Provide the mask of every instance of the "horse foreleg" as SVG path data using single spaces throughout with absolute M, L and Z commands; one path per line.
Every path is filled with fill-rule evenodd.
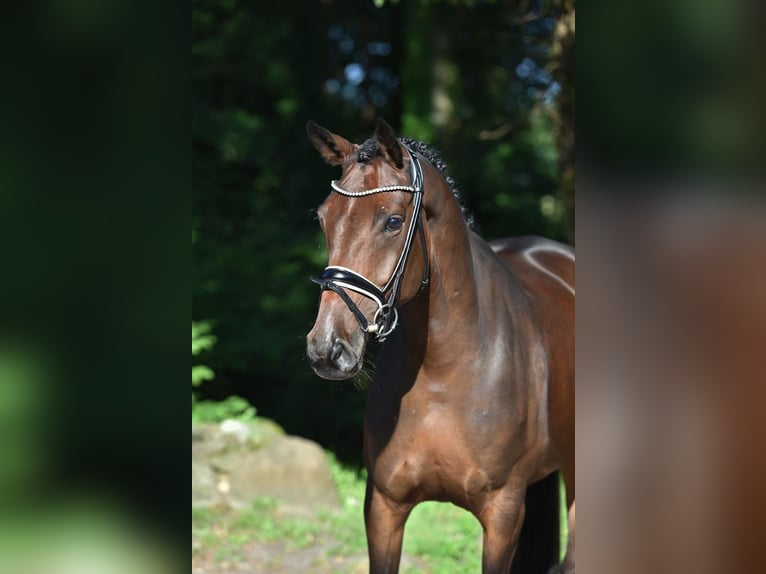
M 524 500 L 525 488 L 498 491 L 494 494 L 485 506 L 479 518 L 483 528 L 483 541 L 482 574 L 508 573 L 511 567 L 525 513 Z
M 369 574 L 393 574 L 398 573 L 405 522 L 413 505 L 402 505 L 396 503 L 384 495 L 368 480 L 365 502 L 365 522 L 368 546 L 369 562 Z

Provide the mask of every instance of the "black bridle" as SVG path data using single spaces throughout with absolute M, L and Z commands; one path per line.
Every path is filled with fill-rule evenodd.
M 423 175 L 420 163 L 413 151 L 407 148 L 410 157 L 411 175 L 411 185 L 393 185 L 355 192 L 348 191 L 340 187 L 337 181 L 331 181 L 331 187 L 335 192 L 348 197 L 357 198 L 384 192 L 402 191 L 413 193 L 413 214 L 410 220 L 401 254 L 388 281 L 382 288 L 359 273 L 341 266 L 328 266 L 319 277 L 310 277 L 311 280 L 319 285 L 322 291 L 329 290 L 337 294 L 345 303 L 357 319 L 363 331 L 371 336 L 377 342 L 382 342 L 396 328 L 398 321 L 398 313 L 395 306 L 416 229 L 418 230 L 424 258 L 424 275 L 418 293 L 428 284 L 430 275 L 428 254 L 425 239 L 424 228 L 420 221 L 422 208 L 423 184 Z M 358 293 L 374 301 L 378 307 L 370 323 L 345 290 Z

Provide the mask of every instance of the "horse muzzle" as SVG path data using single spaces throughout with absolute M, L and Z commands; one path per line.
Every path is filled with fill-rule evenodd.
M 334 334 L 323 337 L 318 336 L 313 329 L 307 337 L 307 357 L 311 367 L 318 376 L 330 380 L 344 380 L 354 376 L 361 370 L 364 347 L 363 341 L 361 350 L 355 351 L 354 347 L 349 341 Z

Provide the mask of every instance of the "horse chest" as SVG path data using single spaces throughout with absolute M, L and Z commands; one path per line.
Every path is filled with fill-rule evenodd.
M 469 444 L 464 441 L 454 418 L 447 410 L 435 409 L 429 412 L 404 414 L 384 448 L 373 457 L 374 463 L 371 473 L 376 486 L 390 498 L 401 503 L 414 503 L 424 500 L 446 500 L 465 506 L 492 488 L 492 478 L 483 470 L 479 453 L 473 452 Z

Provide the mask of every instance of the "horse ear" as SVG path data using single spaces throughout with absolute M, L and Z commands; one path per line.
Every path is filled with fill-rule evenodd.
M 306 123 L 306 130 L 310 141 L 327 163 L 338 166 L 342 165 L 345 160 L 352 151 L 354 146 L 349 141 L 342 137 L 333 133 L 310 120 Z
M 388 159 L 400 170 L 403 166 L 403 160 L 402 149 L 400 144 L 392 127 L 382 118 L 378 120 L 375 137 L 381 150 Z

